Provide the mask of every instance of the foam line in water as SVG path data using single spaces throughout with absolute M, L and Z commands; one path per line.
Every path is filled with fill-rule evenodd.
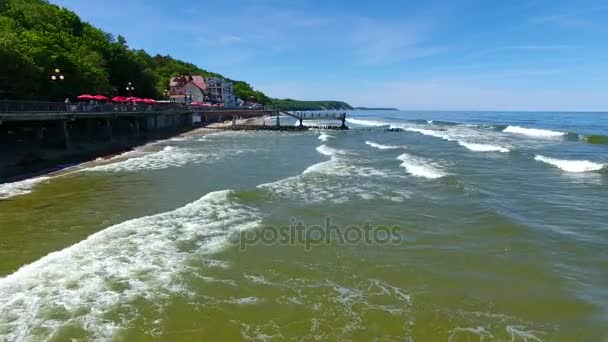
M 96 233 L 84 240 L 60 251 L 52 253 L 0 279 L 0 341 L 45 340 L 65 327 L 84 329 L 91 340 L 112 340 L 118 330 L 128 326 L 137 315 L 136 300 L 148 300 L 162 308 L 162 296 L 183 294 L 189 291 L 180 280 L 191 261 L 201 260 L 202 256 L 224 248 L 234 233 L 255 227 L 259 222 L 260 216 L 256 209 L 235 203 L 229 190 L 210 193 L 196 201 L 173 211 L 126 221 Z M 110 315 L 118 308 L 123 313 L 118 316 Z
M 235 149 L 226 148 L 216 151 L 204 151 L 172 146 L 165 146 L 162 150 L 141 155 L 136 155 L 131 158 L 114 162 L 90 167 L 82 171 L 108 172 L 129 172 L 141 170 L 158 170 L 182 166 L 193 163 L 204 163 L 215 162 L 224 158 L 241 154 L 250 151 L 254 151 L 254 149 L 244 150 L 246 149 Z
M 330 139 L 335 138 L 335 137 L 324 132 L 323 132 L 319 135 L 318 139 L 324 142 L 325 142 Z
M 332 156 L 341 154 L 345 154 L 346 153 L 342 150 L 331 148 L 324 144 L 325 145 L 318 146 L 316 149 L 318 152 L 324 155 L 328 156 Z
M 443 139 L 449 141 L 453 141 L 454 139 L 445 131 L 426 129 L 419 128 L 413 127 L 408 127 L 404 129 L 407 131 L 420 133 L 424 135 L 431 136 Z
M 43 177 L 38 177 L 15 182 L 9 183 L 0 184 L 0 199 L 7 199 L 16 196 L 31 193 L 33 188 L 37 185 L 52 178 L 51 177 L 41 176 Z
M 565 171 L 570 172 L 574 172 L 578 173 L 583 172 L 589 172 L 598 171 L 607 166 L 604 164 L 598 163 L 586 160 L 565 160 L 553 158 L 548 157 L 540 155 L 536 155 L 534 159 L 557 167 Z
M 361 119 L 347 118 L 346 121 L 350 123 L 359 125 L 375 127 L 386 126 L 390 125 L 389 124 L 389 123 L 378 121 Z
M 462 141 L 458 141 L 458 144 L 472 151 L 479 152 L 498 152 L 505 153 L 510 151 L 509 149 L 501 146 L 488 144 L 472 143 Z
M 558 137 L 566 135 L 566 133 L 562 132 L 542 129 L 528 128 L 517 126 L 508 126 L 502 131 L 504 132 L 524 135 L 536 137 Z
M 370 141 L 366 141 L 365 143 L 370 146 L 378 149 L 385 150 L 393 149 L 397 149 L 406 148 L 403 146 L 389 145 L 385 145 L 377 143 Z
M 437 166 L 432 162 L 424 158 L 413 156 L 405 153 L 396 158 L 402 162 L 401 166 L 405 168 L 407 172 L 414 176 L 426 178 L 431 179 L 435 179 L 447 176 L 447 173 L 444 172 Z

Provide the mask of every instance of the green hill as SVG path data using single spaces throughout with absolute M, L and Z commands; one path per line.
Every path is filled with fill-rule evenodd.
M 160 98 L 168 85 L 169 77 L 188 74 L 222 77 L 222 75 L 203 69 L 193 64 L 162 55 L 152 56 L 143 50 L 129 49 L 125 37 L 119 36 L 115 37 L 83 21 L 73 12 L 42 0 L 0 0 L 0 99 L 46 100 L 61 101 L 66 97 L 73 97 L 83 93 L 124 94 L 127 83 L 132 82 L 136 89 L 135 94 L 140 97 Z M 286 109 L 323 109 L 327 106 L 335 106 L 339 102 L 325 101 L 310 101 L 282 100 L 272 99 L 243 81 L 232 80 L 235 84 L 235 94 L 240 98 Z M 52 81 L 51 78 L 56 68 L 60 69 L 63 80 Z

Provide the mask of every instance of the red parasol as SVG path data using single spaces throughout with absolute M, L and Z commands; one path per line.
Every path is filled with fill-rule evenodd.
M 120 96 L 116 96 L 111 100 L 114 102 L 126 102 L 128 101 L 126 97 Z
M 145 102 L 143 99 L 135 97 L 130 97 L 125 100 L 136 103 L 140 103 Z
M 156 100 L 148 98 L 144 99 L 145 102 L 151 104 L 153 104 L 157 102 Z
M 107 101 L 109 99 L 106 96 L 98 94 L 98 95 L 93 96 L 94 99 L 97 100 L 103 101 Z
M 77 96 L 77 99 L 84 100 L 94 100 L 95 98 L 95 97 L 89 94 L 84 94 Z

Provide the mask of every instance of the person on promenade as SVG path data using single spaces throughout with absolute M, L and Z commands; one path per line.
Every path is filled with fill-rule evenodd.
M 66 113 L 67 112 L 71 111 L 70 110 L 70 102 L 69 98 L 66 97 L 64 102 L 65 104 Z

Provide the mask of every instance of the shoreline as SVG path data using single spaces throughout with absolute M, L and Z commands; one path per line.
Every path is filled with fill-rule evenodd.
M 39 150 L 43 153 L 49 153 L 48 157 L 40 160 L 32 167 L 28 169 L 28 166 L 21 166 L 16 168 L 22 168 L 22 172 L 15 171 L 13 175 L 0 178 L 0 185 L 12 184 L 42 177 L 57 177 L 69 173 L 75 169 L 88 166 L 91 164 L 107 162 L 113 158 L 122 154 L 150 144 L 155 144 L 164 141 L 179 137 L 185 137 L 195 135 L 200 135 L 202 136 L 221 131 L 216 129 L 205 127 L 194 128 L 194 129 L 176 134 L 160 134 L 153 137 L 138 139 L 126 142 L 87 144 L 79 145 L 76 149 L 59 151 L 55 150 Z

